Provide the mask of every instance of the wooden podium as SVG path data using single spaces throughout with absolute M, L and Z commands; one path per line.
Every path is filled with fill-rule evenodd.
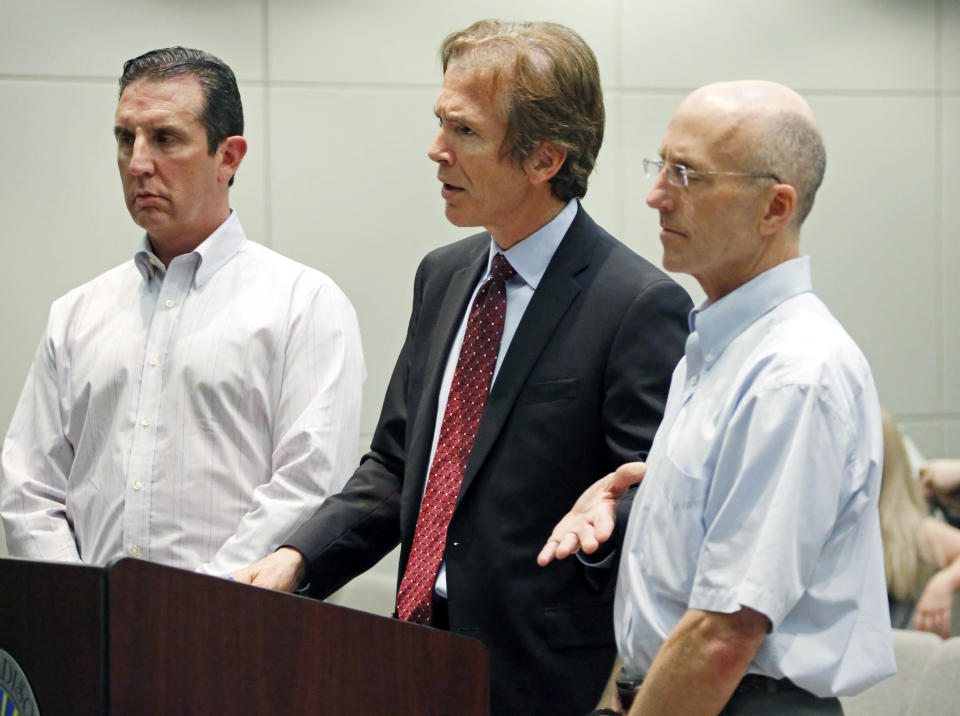
M 19 664 L 32 688 L 40 716 L 84 714 L 299 714 L 336 715 L 486 716 L 489 711 L 489 676 L 486 649 L 479 641 L 370 614 L 133 559 L 120 559 L 103 568 L 0 559 L 0 647 Z

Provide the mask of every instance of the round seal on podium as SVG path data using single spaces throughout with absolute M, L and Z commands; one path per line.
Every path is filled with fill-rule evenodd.
M 40 716 L 35 698 L 25 674 L 14 658 L 6 650 L 0 649 L 0 716 Z

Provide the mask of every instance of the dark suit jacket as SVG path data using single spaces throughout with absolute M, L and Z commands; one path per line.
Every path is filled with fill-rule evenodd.
M 624 462 L 645 458 L 661 418 L 672 370 L 683 353 L 690 299 L 677 284 L 598 227 L 581 207 L 555 254 L 520 323 L 489 395 L 450 525 L 445 553 L 450 630 L 484 640 L 490 650 L 493 714 L 584 714 L 595 704 L 613 664 L 612 598 L 617 569 L 585 568 L 575 557 L 540 568 L 535 558 L 554 526 L 589 485 Z M 287 542 L 307 556 L 312 595 L 326 597 L 401 542 L 400 575 L 405 567 L 422 496 L 437 413 L 437 397 L 449 350 L 473 289 L 486 265 L 491 236 L 483 233 L 430 252 L 417 271 L 409 330 L 389 385 L 370 450 L 340 495 L 329 497 L 315 516 Z

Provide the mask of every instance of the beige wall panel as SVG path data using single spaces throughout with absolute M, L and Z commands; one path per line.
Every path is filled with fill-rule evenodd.
M 955 97 L 943 100 L 941 125 L 943 182 L 940 209 L 942 220 L 942 241 L 943 260 L 940 279 L 944 290 L 943 331 L 944 337 L 943 371 L 945 383 L 944 400 L 946 413 L 960 414 L 960 210 L 960 117 L 960 98 Z M 958 456 L 960 456 L 960 445 L 957 444 Z
M 622 234 L 622 214 L 621 207 L 623 163 L 622 158 L 622 134 L 620 127 L 621 102 L 618 93 L 607 90 L 604 95 L 606 122 L 603 143 L 594 170 L 589 178 L 587 192 L 582 204 L 594 220 L 614 236 L 627 244 L 627 240 Z
M 960 458 L 960 419 L 954 418 L 947 421 L 945 425 L 945 444 L 942 456 L 947 457 Z
M 596 0 L 587 4 L 576 0 L 487 0 L 481 5 L 466 3 L 441 3 L 434 0 L 376 0 L 360 3 L 349 0 L 290 0 L 268 4 L 270 79 L 279 81 L 389 83 L 432 83 L 438 81 L 440 66 L 438 52 L 441 41 L 449 33 L 484 18 L 552 21 L 568 25 L 582 35 L 598 56 L 603 80 L 608 83 L 619 82 L 617 33 L 619 12 L 617 0 Z
M 942 89 L 956 92 L 960 90 L 960 0 L 941 0 L 941 55 Z
M 675 0 L 666 3 L 653 0 L 623 3 L 624 82 L 626 86 L 693 88 L 712 81 L 745 78 L 777 80 L 798 88 L 831 89 L 912 90 L 934 88 L 936 0 L 795 0 L 773 3 L 766 0 L 728 0 L 708 3 L 701 0 Z
M 367 571 L 352 580 L 339 590 L 323 601 L 388 617 L 393 614 L 396 601 L 397 583 L 400 550 L 398 546 Z
M 115 0 L 0 0 L 0 73 L 9 74 L 117 77 L 125 60 L 155 48 L 173 45 L 200 47 L 226 60 L 240 79 L 262 80 L 262 0 L 126 0 L 122 3 Z
M 414 274 L 421 257 L 431 249 L 477 231 L 453 227 L 445 220 L 435 166 L 425 154 L 437 127 L 432 111 L 436 92 L 424 90 L 396 91 L 280 89 L 272 91 L 272 232 L 275 249 L 329 274 L 345 291 L 358 311 L 368 368 L 361 429 L 373 431 L 387 382 L 405 334 L 411 303 Z
M 51 301 L 130 256 L 139 233 L 125 210 L 115 159 L 115 145 L 112 134 L 115 97 L 113 86 L 102 84 L 0 82 L 0 150 L 5 170 L 0 174 L 4 259 L 0 264 L 0 282 L 5 300 L 0 303 L 0 321 L 6 337 L 0 359 L 0 429 L 5 433 L 33 355 L 44 328 Z
M 825 180 L 801 240 L 801 249 L 813 256 L 815 289 L 860 345 L 872 365 L 882 400 L 894 414 L 930 414 L 941 404 L 939 298 L 935 280 L 939 264 L 936 235 L 937 222 L 935 101 L 921 98 L 830 98 L 814 98 L 811 103 L 821 123 L 827 146 L 828 166 Z
M 248 238 L 269 246 L 270 242 L 268 219 L 268 189 L 270 182 L 268 160 L 268 145 L 266 133 L 266 91 L 260 86 L 240 83 L 239 87 L 244 110 L 244 134 L 248 143 L 248 149 L 230 192 L 230 205 L 238 214 Z
M 946 444 L 945 437 L 946 430 L 943 422 L 938 420 L 928 420 L 913 418 L 902 418 L 895 416 L 896 420 L 905 436 L 912 440 L 924 458 L 933 458 L 945 455 L 945 448 Z

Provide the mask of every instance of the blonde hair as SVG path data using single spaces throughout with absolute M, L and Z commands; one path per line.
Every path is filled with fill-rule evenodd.
M 927 506 L 911 471 L 904 442 L 893 417 L 884 409 L 882 415 L 884 454 L 879 510 L 884 556 L 884 562 L 888 591 L 897 601 L 905 601 L 919 596 L 926 581 L 942 559 L 931 553 L 933 545 L 921 543 L 921 524 L 929 515 Z

